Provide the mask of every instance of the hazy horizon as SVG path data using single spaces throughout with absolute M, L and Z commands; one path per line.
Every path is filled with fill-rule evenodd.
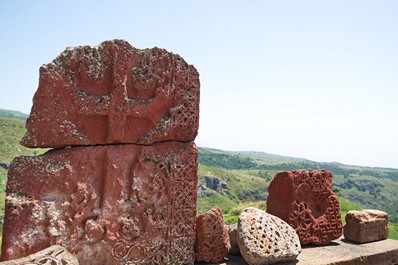
M 59 2 L 37 1 L 0 1 L 0 32 L 3 37 L 0 47 L 1 108 L 20 111 L 29 114 L 33 96 L 38 86 L 40 65 L 50 62 L 68 46 L 95 45 L 110 39 L 124 39 L 137 48 L 161 47 L 178 54 L 199 70 L 201 81 L 201 102 L 199 135 L 196 140 L 197 145 L 224 150 L 237 150 L 256 151 L 325 162 L 336 162 L 351 165 L 398 168 L 398 105 L 396 101 L 398 95 L 398 2 L 391 0 L 310 1 L 274 0 L 241 2 L 237 1 L 190 1 L 174 0 L 165 2 L 153 1 L 87 1 Z
M 205 148 L 217 150 L 221 151 L 232 152 L 250 152 L 263 153 L 269 155 L 273 155 L 278 156 L 295 158 L 300 159 L 304 159 L 311 160 L 305 157 L 298 157 L 288 156 L 283 154 L 279 154 L 269 153 L 264 150 L 236 150 L 224 149 L 220 149 L 209 146 L 198 146 L 198 148 Z M 314 160 L 314 162 L 321 162 L 338 163 L 345 164 L 338 161 L 318 161 Z M 344 165 L 353 166 L 370 167 L 372 166 L 362 165 L 356 165 L 346 164 Z M 22 113 L 23 114 L 29 115 L 29 113 L 27 113 L 17 110 L 8 110 L 11 111 L 18 111 Z M 398 169 L 398 168 L 391 167 L 390 168 L 393 169 Z M 383 168 L 388 168 L 390 167 L 380 167 Z M 5 110 L 7 109 L 0 108 L 1 109 Z M 377 166 L 374 167 L 377 168 Z

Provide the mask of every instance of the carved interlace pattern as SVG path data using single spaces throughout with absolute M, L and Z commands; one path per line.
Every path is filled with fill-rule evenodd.
M 134 175 L 138 182 L 149 182 L 139 187 L 133 185 L 133 196 L 136 201 L 134 208 L 144 207 L 143 220 L 137 220 L 131 226 L 137 226 L 137 229 L 126 229 L 133 232 L 130 236 L 130 240 L 126 240 L 126 237 L 112 248 L 112 254 L 116 261 L 125 262 L 122 264 L 188 264 L 194 262 L 193 249 L 193 241 L 195 229 L 196 201 L 194 174 L 188 174 L 196 170 L 195 161 L 194 157 L 190 156 L 186 163 L 177 162 L 180 158 L 173 157 L 168 161 L 151 153 L 143 153 L 137 165 L 134 170 Z M 127 217 L 127 221 L 138 215 L 136 214 Z M 147 198 L 143 198 L 143 193 L 147 193 Z M 142 224 L 140 229 L 138 229 L 138 223 Z M 153 204 L 149 198 L 155 199 Z M 120 232 L 121 236 L 126 233 Z
M 32 258 L 23 258 L 24 262 L 23 260 L 22 262 L 17 264 L 26 265 L 64 265 L 75 264 L 78 262 L 69 254 L 65 254 L 67 253 L 64 248 L 60 248 L 53 246 L 47 250 L 41 251 L 46 253 L 42 253 L 44 254 L 39 253 L 32 255 Z M 27 262 L 26 259 L 30 259 Z
M 338 199 L 331 191 L 331 176 L 322 173 L 322 171 L 304 171 L 294 172 L 295 176 L 293 182 L 296 200 L 292 201 L 291 212 L 289 218 L 289 224 L 295 229 L 298 234 L 302 244 L 307 244 L 312 243 L 321 245 L 329 242 L 331 238 L 335 239 L 342 235 L 342 227 Z
M 114 149 L 106 147 L 89 147 L 102 150 L 88 160 L 80 160 L 76 164 L 72 154 L 75 150 L 67 155 L 72 161 L 56 171 L 41 170 L 45 165 L 59 163 L 57 157 L 44 160 L 43 164 L 21 168 L 25 173 L 18 172 L 22 177 L 26 174 L 40 174 L 43 179 L 54 182 L 52 188 L 44 188 L 45 194 L 40 195 L 43 201 L 29 204 L 32 217 L 35 223 L 27 223 L 13 244 L 13 251 L 24 252 L 31 244 L 29 240 L 41 240 L 50 244 L 61 244 L 80 259 L 86 260 L 92 256 L 100 264 L 193 264 L 194 258 L 195 220 L 196 216 L 197 150 L 193 144 L 175 143 L 166 148 L 170 143 L 162 143 L 163 153 L 156 152 L 156 147 L 119 147 Z M 30 192 L 29 184 L 25 184 L 25 188 L 18 192 L 22 194 Z M 8 208 L 12 209 L 18 201 L 8 200 Z M 85 251 L 101 249 L 101 255 Z M 23 231 L 29 231 L 31 238 L 26 238 Z M 91 170 L 98 166 L 102 167 L 96 171 Z M 84 148 L 87 155 L 92 151 Z M 121 153 L 124 159 L 119 159 Z
M 228 230 L 224 223 L 222 216 L 222 211 L 217 205 L 205 213 L 197 217 L 197 230 L 195 248 L 196 261 L 213 262 L 218 262 L 222 261 L 227 254 L 231 247 L 229 241 L 229 237 L 227 236 Z
M 50 63 L 42 66 L 40 70 L 40 83 L 27 127 L 28 131 L 22 142 L 25 146 L 57 148 L 39 158 L 49 157 L 49 161 L 39 163 L 32 158 L 22 158 L 26 162 L 14 176 L 20 180 L 12 183 L 15 191 L 9 192 L 13 198 L 8 200 L 9 220 L 28 218 L 28 222 L 20 222 L 15 230 L 8 220 L 8 228 L 20 238 L 8 243 L 8 253 L 27 253 L 38 245 L 60 244 L 85 261 L 93 256 L 98 264 L 188 264 L 194 261 L 193 248 L 195 227 L 197 171 L 197 150 L 193 143 L 198 130 L 199 118 L 199 73 L 179 55 L 157 48 L 139 50 L 122 40 L 103 41 L 99 46 L 82 46 L 68 48 Z

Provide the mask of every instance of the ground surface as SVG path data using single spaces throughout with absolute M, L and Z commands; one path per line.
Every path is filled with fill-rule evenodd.
M 335 241 L 326 246 L 308 246 L 304 247 L 302 252 L 298 257 L 296 261 L 276 264 L 281 265 L 332 265 L 363 265 L 367 264 L 372 265 L 385 265 L 389 264 L 394 265 L 398 265 L 398 241 L 389 239 L 372 243 L 362 244 L 353 244 L 341 238 L 341 239 Z M 240 257 L 234 256 L 230 256 L 226 262 L 218 263 L 216 265 L 243 265 L 248 264 Z

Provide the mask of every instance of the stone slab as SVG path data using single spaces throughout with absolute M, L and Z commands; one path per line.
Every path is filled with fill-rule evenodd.
M 366 243 L 374 241 L 383 240 L 388 238 L 388 213 L 382 211 L 370 209 L 360 211 L 354 210 L 347 213 L 345 218 L 346 222 L 343 231 L 344 237 L 348 240 L 359 243 Z
M 221 208 L 216 205 L 209 210 L 201 215 L 197 216 L 196 221 L 196 229 L 195 252 L 195 261 L 214 262 L 218 262 L 223 260 L 228 253 L 231 248 L 229 235 L 228 232 L 228 227 L 224 224 L 222 211 Z
M 281 172 L 276 175 L 268 187 L 269 193 L 267 200 L 267 212 L 280 218 L 293 227 L 296 231 L 300 239 L 302 245 L 310 244 L 321 245 L 325 245 L 341 236 L 343 232 L 339 204 L 337 196 L 332 192 L 332 172 L 324 170 L 294 170 Z
M 302 251 L 295 261 L 282 263 L 278 263 L 278 265 L 394 265 L 398 264 L 398 241 L 389 239 L 365 244 L 354 244 L 341 238 L 323 246 L 304 246 Z M 213 264 L 222 265 L 248 265 L 241 256 L 228 256 L 228 261 Z M 204 263 L 194 263 L 198 265 L 202 265 Z
M 122 40 L 103 41 L 99 46 L 80 46 L 68 48 L 50 63 L 43 65 L 40 69 L 39 87 L 33 99 L 33 106 L 26 124 L 27 132 L 21 142 L 26 147 L 48 147 L 57 148 L 71 146 L 125 143 L 142 144 L 148 145 L 156 142 L 171 141 L 193 141 L 197 135 L 199 120 L 199 73 L 180 56 L 159 48 L 145 49 L 136 49 L 127 42 Z
M 77 258 L 68 252 L 64 247 L 58 245 L 54 245 L 45 249 L 26 257 L 19 259 L 2 262 L 0 262 L 0 265 L 38 265 L 42 264 L 67 265 L 79 265 Z
M 79 147 L 52 150 L 43 155 L 35 157 L 19 157 L 14 159 L 10 166 L 8 177 L 2 253 L 2 260 L 16 259 L 23 257 L 55 244 L 61 245 L 78 258 L 80 264 L 192 264 L 194 259 L 197 171 L 197 148 L 193 143 L 165 142 L 149 146 L 133 145 L 122 145 Z

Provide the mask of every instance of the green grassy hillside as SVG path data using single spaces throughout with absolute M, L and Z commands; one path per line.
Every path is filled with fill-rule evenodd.
M 14 118 L 18 119 L 25 120 L 28 118 L 28 115 L 18 111 L 14 111 L 10 110 L 0 109 L 0 117 L 7 118 Z
M 390 220 L 394 222 L 398 222 L 398 169 L 378 168 L 351 166 L 335 163 L 321 163 L 299 158 L 294 158 L 257 152 L 229 152 L 207 148 L 199 148 L 199 163 L 203 170 L 199 170 L 199 175 L 205 174 L 204 170 L 207 168 L 214 170 L 214 175 L 225 181 L 230 182 L 232 186 L 235 186 L 234 180 L 245 177 L 245 184 L 239 184 L 239 194 L 245 194 L 249 198 L 244 198 L 240 195 L 239 199 L 243 200 L 252 199 L 257 196 L 263 196 L 263 200 L 266 200 L 268 184 L 277 173 L 285 170 L 306 169 L 325 169 L 333 172 L 333 188 L 343 198 L 359 205 L 364 208 L 372 208 L 387 211 L 390 215 Z M 230 181 L 225 177 L 230 176 Z M 246 190 L 243 186 L 247 186 Z
M 18 119 L 12 118 L 8 118 L 0 117 L 0 162 L 2 163 L 9 164 L 14 157 L 24 155 L 36 155 L 43 152 L 42 150 L 38 149 L 31 149 L 21 146 L 19 143 L 26 130 L 25 127 L 25 120 Z

